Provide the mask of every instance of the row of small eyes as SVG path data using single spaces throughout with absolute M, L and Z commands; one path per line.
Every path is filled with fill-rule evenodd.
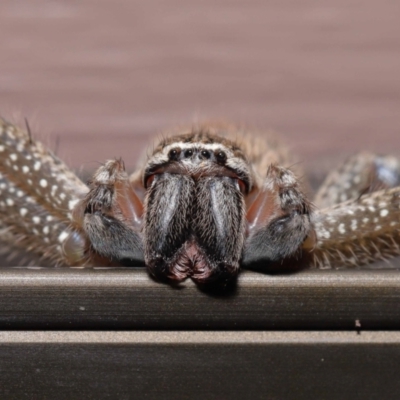
M 170 150 L 168 156 L 171 161 L 175 161 L 179 159 L 181 156 L 182 152 L 180 148 L 175 148 Z M 218 150 L 214 152 L 213 151 L 216 161 L 220 163 L 224 163 L 225 162 L 227 158 L 226 153 L 220 150 Z M 206 159 L 210 159 L 212 155 L 212 152 L 204 149 L 200 151 L 201 156 Z M 194 153 L 194 149 L 186 149 L 183 153 L 183 158 L 188 158 L 192 157 Z

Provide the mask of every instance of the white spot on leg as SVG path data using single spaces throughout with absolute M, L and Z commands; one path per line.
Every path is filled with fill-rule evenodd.
M 383 217 L 387 216 L 389 213 L 390 212 L 386 209 L 384 209 L 380 211 L 380 216 Z
M 326 220 L 327 220 L 327 222 L 331 224 L 335 224 L 336 223 L 336 219 L 331 216 L 328 216 Z
M 63 231 L 58 237 L 58 241 L 61 243 L 62 243 L 68 238 L 69 234 L 67 231 Z
M 319 232 L 319 236 L 325 239 L 329 239 L 331 236 L 328 230 L 324 230 L 321 232 Z
M 79 201 L 78 199 L 74 200 L 70 200 L 68 204 L 69 209 L 72 210 L 73 210 L 76 205 Z

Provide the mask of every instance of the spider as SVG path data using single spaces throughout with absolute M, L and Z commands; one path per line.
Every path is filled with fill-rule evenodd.
M 168 132 L 134 174 L 128 175 L 121 159 L 108 160 L 100 167 L 86 185 L 44 145 L 32 139 L 30 132 L 0 119 L 0 239 L 7 248 L 21 248 L 52 263 L 71 266 L 102 265 L 146 265 L 151 276 L 162 281 L 179 282 L 189 278 L 199 284 L 229 280 L 236 276 L 241 268 L 281 270 L 294 265 L 312 268 L 353 267 L 400 255 L 400 161 L 394 157 L 361 153 L 352 157 L 328 175 L 312 201 L 298 177 L 299 172 L 287 167 L 294 163 L 289 153 L 278 137 L 222 124 L 201 124 Z

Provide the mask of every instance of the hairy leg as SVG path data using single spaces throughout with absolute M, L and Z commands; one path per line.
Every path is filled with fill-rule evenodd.
M 400 160 L 393 156 L 380 156 L 370 153 L 363 152 L 352 156 L 336 169 L 331 172 L 326 178 L 315 196 L 314 203 L 317 207 L 321 209 L 335 205 L 352 199 L 356 199 L 362 195 L 379 190 L 395 187 L 400 185 Z
M 0 118 L 0 235 L 1 247 L 9 249 L 19 248 L 37 255 L 41 262 L 46 261 L 57 264 L 80 265 L 123 263 L 134 264 L 143 263 L 142 242 L 139 233 L 141 223 L 142 203 L 137 196 L 120 160 L 109 161 L 97 171 L 89 187 L 83 184 L 76 175 L 47 148 L 32 138 L 29 131 L 24 131 Z
M 86 238 L 87 245 L 82 247 L 75 246 L 75 251 L 86 253 L 88 257 L 100 262 L 97 257 L 103 258 L 113 264 L 133 265 L 144 264 L 143 246 L 141 232 L 143 207 L 142 202 L 135 192 L 127 174 L 122 160 L 110 160 L 98 169 L 89 185 L 89 192 L 74 208 L 72 218 L 81 236 Z
M 282 265 L 298 264 L 302 267 L 330 268 L 335 267 L 355 267 L 400 255 L 400 186 L 400 161 L 393 156 L 375 156 L 363 153 L 349 159 L 346 163 L 329 175 L 316 198 L 317 206 L 323 205 L 327 208 L 310 207 L 295 176 L 290 171 L 275 167 L 269 171 L 264 185 L 248 211 L 249 233 L 243 259 L 243 267 L 258 265 L 264 268 L 278 268 Z
M 312 221 L 317 237 L 317 243 L 309 254 L 311 266 L 320 268 L 343 267 L 355 267 L 381 260 L 385 260 L 400 254 L 400 187 L 396 187 L 362 195 L 359 199 L 348 201 L 320 211 L 316 211 L 312 217 Z
M 317 242 L 313 250 L 309 255 L 309 261 L 312 266 L 320 268 L 343 267 L 355 267 L 381 260 L 386 260 L 400 254 L 400 186 L 400 161 L 394 156 L 379 156 L 368 153 L 361 153 L 352 157 L 337 169 L 330 173 L 316 196 L 315 202 L 317 206 L 322 208 L 315 211 L 312 218 L 317 238 Z
M 272 165 L 268 170 L 264 184 L 248 209 L 247 215 L 248 223 L 248 237 L 246 241 L 242 263 L 243 267 L 258 266 L 264 267 L 290 257 L 300 257 L 302 245 L 308 237 L 313 242 L 314 236 L 310 220 L 311 206 L 303 192 L 299 183 L 293 172 L 285 168 Z
M 36 255 L 43 261 L 47 260 L 51 263 L 63 264 L 67 262 L 62 255 L 62 251 L 71 223 L 71 213 L 74 206 L 87 191 L 87 187 L 53 153 L 31 137 L 29 133 L 0 118 L 0 239 L 2 248 L 17 248 L 26 250 Z

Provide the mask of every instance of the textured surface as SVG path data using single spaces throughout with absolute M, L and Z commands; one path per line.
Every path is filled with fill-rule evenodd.
M 175 288 L 152 281 L 143 269 L 48 269 L 14 269 L 0 269 L 0 302 L 1 306 L 0 329 L 206 329 L 230 329 L 235 330 L 258 329 L 341 329 L 352 330 L 400 328 L 400 274 L 398 270 L 364 271 L 317 271 L 275 276 L 246 272 L 241 275 L 236 289 L 222 294 L 220 289 L 217 294 L 201 292 L 190 280 Z
M 0 394 L 2 398 L 22 399 L 43 398 L 69 399 L 73 398 L 100 399 L 108 398 L 129 399 L 143 398 L 150 399 L 297 399 L 398 399 L 400 388 L 397 371 L 400 360 L 400 334 L 396 332 L 363 333 L 307 332 L 241 332 L 234 335 L 212 332 L 137 332 L 133 333 L 91 332 L 35 332 L 27 333 L 3 332 L 0 336 L 0 349 L 2 360 L 0 367 Z

